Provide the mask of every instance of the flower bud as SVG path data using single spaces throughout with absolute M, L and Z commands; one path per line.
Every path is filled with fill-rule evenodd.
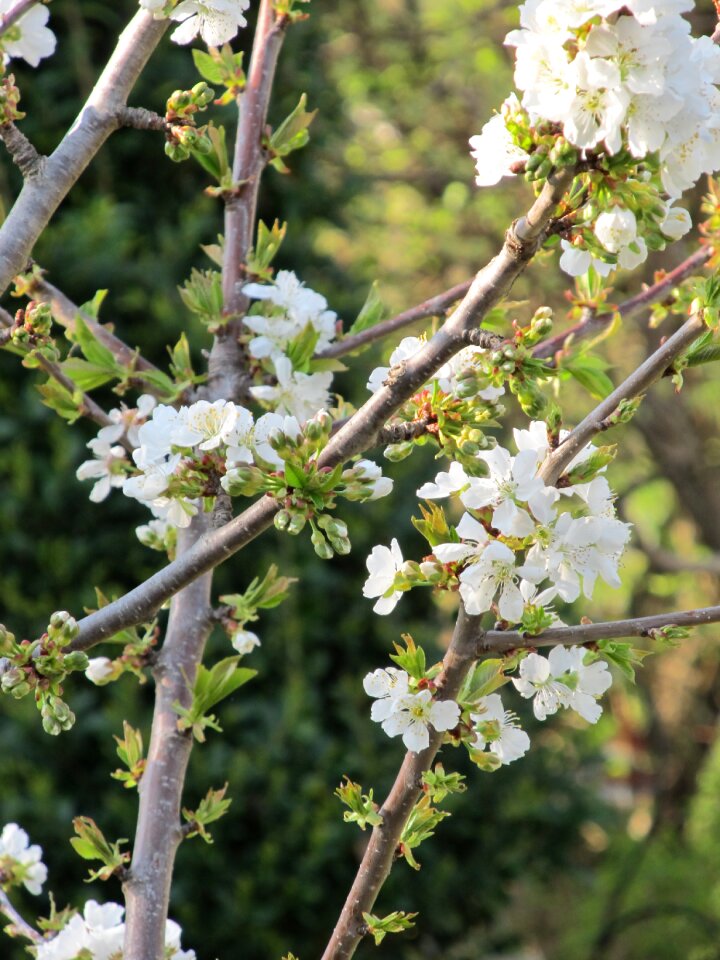
M 301 533 L 305 526 L 307 521 L 306 516 L 303 514 L 298 512 L 294 512 L 286 529 L 286 532 L 291 535 L 295 536 Z
M 341 520 L 326 514 L 318 518 L 317 523 L 330 537 L 346 538 L 348 534 L 348 529 L 346 524 Z
M 194 101 L 199 108 L 202 109 L 206 107 L 212 102 L 215 97 L 215 91 L 211 88 L 203 81 L 197 84 L 192 88 L 191 93 Z
M 384 449 L 384 457 L 391 462 L 399 462 L 407 458 L 413 452 L 414 446 L 413 441 L 406 441 L 399 443 L 390 445 Z
M 312 534 L 311 541 L 316 554 L 322 559 L 331 559 L 333 555 L 333 550 L 319 529 L 315 529 Z
M 329 535 L 330 542 L 336 554 L 344 556 L 347 555 L 351 552 L 351 542 L 348 537 L 337 537 Z
M 0 624 L 0 656 L 6 656 L 11 654 L 14 652 L 15 644 L 15 637 L 4 625 Z
M 291 514 L 286 510 L 280 510 L 274 517 L 274 525 L 280 532 L 287 530 L 291 520 Z
M 73 651 L 64 656 L 62 661 L 64 670 L 68 672 L 79 671 L 88 669 L 89 658 L 83 651 Z

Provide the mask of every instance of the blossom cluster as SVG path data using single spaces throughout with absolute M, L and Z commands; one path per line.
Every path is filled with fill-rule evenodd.
M 276 380 L 275 384 L 251 387 L 251 396 L 280 413 L 294 416 L 304 422 L 319 410 L 328 408 L 332 371 L 308 371 L 312 355 L 328 347 L 337 333 L 337 315 L 328 309 L 327 301 L 322 295 L 303 285 L 292 271 L 279 271 L 273 283 L 249 283 L 242 288 L 245 295 L 261 303 L 262 313 L 253 313 L 243 318 L 244 326 L 254 334 L 248 344 L 249 354 Z
M 21 58 L 35 68 L 39 65 L 40 60 L 53 54 L 56 46 L 56 36 L 47 26 L 49 11 L 45 5 L 39 3 L 33 6 L 6 31 L 0 40 L 0 46 L 5 64 L 12 59 Z M 0 17 L 8 14 L 17 4 L 17 0 L 0 0 Z
M 631 270 L 646 258 L 648 241 L 658 248 L 686 232 L 690 225 L 689 213 L 661 199 L 663 192 L 671 202 L 696 183 L 702 173 L 711 173 L 720 167 L 720 51 L 709 37 L 694 38 L 682 13 L 693 8 L 692 0 L 629 0 L 529 0 L 520 7 L 520 29 L 511 31 L 504 42 L 516 50 L 515 83 L 522 97 L 511 96 L 471 143 L 477 163 L 478 185 L 494 185 L 504 176 L 558 162 L 563 149 L 568 161 L 602 155 L 613 159 L 615 180 L 623 162 L 634 174 L 632 193 L 654 187 L 655 199 L 634 212 L 626 199 L 611 196 L 589 219 L 596 220 L 593 241 L 577 236 L 573 244 L 565 239 L 561 268 L 576 276 L 591 267 L 606 276 L 616 263 Z M 548 158 L 535 148 L 544 135 L 555 144 Z M 599 244 L 598 256 L 593 256 L 593 244 Z
M 435 384 L 443 393 L 457 395 L 463 375 L 474 367 L 474 361 L 485 356 L 487 352 L 481 348 L 470 346 L 460 351 L 438 370 L 430 386 Z M 404 337 L 390 355 L 388 367 L 376 367 L 368 378 L 367 389 L 374 393 L 382 387 L 392 368 L 413 358 L 424 348 L 426 342 L 422 337 Z M 495 403 L 504 393 L 504 388 L 493 386 L 487 382 L 480 384 L 473 382 L 473 396 L 489 403 Z M 468 399 L 467 394 L 462 391 L 464 398 Z
M 75 914 L 55 937 L 34 947 L 35 960 L 75 960 L 79 956 L 100 960 L 122 960 L 125 931 L 124 908 L 115 902 L 100 904 L 93 900 L 85 903 L 83 914 Z M 167 920 L 165 931 L 165 957 L 169 960 L 195 960 L 196 955 L 193 950 L 183 950 L 181 946 L 181 927 L 172 920 Z
M 140 0 L 140 6 L 152 13 L 155 19 L 169 18 L 181 24 L 171 33 L 171 38 L 176 44 L 187 45 L 198 36 L 209 46 L 218 47 L 230 41 L 237 35 L 239 28 L 246 26 L 247 21 L 244 15 L 250 4 L 250 0 L 182 0 L 178 3 L 171 0 Z
M 30 845 L 27 833 L 15 823 L 5 825 L 0 836 L 0 875 L 3 879 L 3 883 L 22 883 L 31 895 L 38 895 L 47 877 L 47 869 L 42 860 L 42 849 L 37 844 Z
M 451 539 L 433 544 L 433 556 L 419 565 L 405 564 L 397 540 L 390 547 L 376 546 L 367 560 L 369 575 L 363 590 L 365 596 L 378 599 L 374 609 L 381 614 L 389 613 L 406 590 L 423 582 L 458 589 L 468 614 L 478 615 L 495 608 L 499 616 L 508 623 L 520 623 L 529 608 L 543 607 L 557 597 L 571 603 L 582 593 L 591 598 L 598 576 L 614 588 L 620 585 L 618 568 L 631 528 L 615 516 L 613 494 L 597 463 L 597 448 L 589 445 L 568 465 L 567 483 L 559 488 L 545 484 L 536 472 L 549 451 L 548 429 L 542 421 L 533 421 L 528 429 L 513 431 L 519 453 L 514 456 L 501 446 L 475 455 L 478 466 L 484 463 L 488 476 L 473 476 L 458 461 L 418 490 L 418 496 L 434 501 L 456 495 L 465 509 Z M 573 497 L 578 499 L 580 511 L 559 509 Z M 577 481 L 597 472 L 587 483 Z M 545 580 L 550 582 L 544 590 L 537 592 Z
M 466 703 L 439 699 L 434 696 L 427 678 L 411 677 L 405 670 L 391 667 L 378 669 L 366 675 L 363 684 L 366 693 L 375 700 L 371 708 L 371 719 L 379 723 L 390 738 L 401 735 L 407 749 L 417 753 L 429 746 L 430 727 L 439 732 L 456 731 L 453 736 L 460 737 L 474 760 L 487 768 L 488 755 L 493 765 L 506 765 L 522 757 L 529 750 L 530 740 L 513 712 L 505 708 L 500 693 L 487 693 Z M 580 647 L 565 648 L 558 645 L 547 658 L 532 652 L 520 662 L 519 676 L 511 678 L 514 686 L 523 698 L 532 699 L 534 714 L 539 721 L 563 708 L 573 710 L 590 723 L 596 723 L 603 712 L 598 700 L 610 687 L 612 679 L 605 662 L 601 660 L 585 663 L 592 655 Z

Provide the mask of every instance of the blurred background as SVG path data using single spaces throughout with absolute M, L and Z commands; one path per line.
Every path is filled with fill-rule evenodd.
M 634 688 L 617 677 L 597 728 L 562 714 L 541 725 L 519 704 L 534 747 L 525 759 L 489 776 L 470 766 L 460 751 L 445 750 L 444 764 L 467 775 L 468 792 L 446 802 L 453 815 L 419 851 L 420 872 L 398 863 L 376 906 L 379 916 L 400 909 L 420 912 L 414 931 L 360 948 L 360 955 L 417 960 L 599 960 L 711 960 L 720 956 L 720 751 L 715 744 L 720 690 L 718 628 L 707 628 L 677 649 L 649 659 Z M 241 590 L 271 562 L 300 579 L 287 603 L 255 624 L 263 645 L 251 658 L 260 676 L 220 707 L 224 731 L 193 751 L 185 803 L 193 808 L 209 788 L 229 783 L 232 809 L 213 829 L 214 846 L 192 839 L 179 849 L 171 912 L 200 959 L 276 960 L 289 951 L 306 960 L 322 953 L 367 838 L 343 818 L 333 791 L 344 773 L 384 796 L 403 754 L 371 721 L 361 679 L 382 663 L 405 630 L 437 660 L 449 640 L 454 608 L 420 591 L 406 597 L 390 617 L 378 618 L 361 594 L 367 552 L 394 532 L 408 556 L 418 556 L 423 544 L 410 523 L 417 485 L 437 470 L 427 449 L 403 463 L 386 465 L 398 495 L 361 509 L 342 506 L 354 545 L 350 557 L 317 561 L 306 542 L 270 532 L 217 571 L 216 594 Z M 304 91 L 318 113 L 307 149 L 290 157 L 290 175 L 267 172 L 260 216 L 288 220 L 288 235 L 275 266 L 294 270 L 350 323 L 375 279 L 389 311 L 398 311 L 471 276 L 496 250 L 510 221 L 525 211 L 532 194 L 522 182 L 478 190 L 467 144 L 511 89 L 512 60 L 500 41 L 517 20 L 516 7 L 482 0 L 314 0 L 309 20 L 291 29 L 282 55 L 270 121 L 279 123 Z M 197 166 L 167 161 L 160 136 L 127 130 L 113 136 L 61 209 L 34 252 L 52 281 L 79 304 L 109 289 L 101 317 L 160 366 L 181 330 L 188 332 L 198 364 L 207 342 L 183 309 L 177 290 L 222 227 L 220 206 L 201 192 L 208 179 Z M 39 402 L 36 377 L 3 352 L 0 368 L 0 617 L 18 636 L 37 637 L 52 611 L 93 605 L 95 585 L 113 597 L 156 570 L 159 556 L 140 546 L 132 531 L 147 518 L 138 504 L 117 493 L 97 507 L 73 475 L 95 430 L 84 422 L 70 428 Z M 600 587 L 591 605 L 559 610 L 564 619 L 610 619 L 715 603 L 720 572 L 719 389 L 710 374 L 692 372 L 678 397 L 668 381 L 655 388 L 621 441 L 621 452 L 609 475 L 625 517 L 637 526 L 618 591 Z M 44 736 L 34 704 L 0 699 L 0 824 L 17 820 L 43 848 L 58 903 L 121 899 L 118 883 L 85 886 L 86 869 L 68 844 L 73 816 L 93 816 L 109 837 L 133 837 L 136 797 L 110 778 L 123 718 L 148 734 L 153 689 L 128 677 L 100 691 L 78 679 L 66 690 L 78 724 L 58 740 Z M 27 117 L 20 125 L 42 152 L 52 150 L 75 115 L 135 4 L 54 0 L 51 23 L 59 38 L 59 52 L 37 70 L 16 69 Z M 189 53 L 164 40 L 130 101 L 161 112 L 168 94 L 198 82 Z M 512 291 L 520 320 L 545 302 L 555 306 L 558 331 L 565 321 L 564 279 L 549 258 L 531 268 Z M 662 334 L 638 318 L 600 347 L 616 383 Z M 365 376 L 392 349 L 389 343 L 360 355 L 336 385 L 356 405 L 366 399 Z M 586 392 L 564 383 L 560 391 L 568 425 L 577 421 L 593 402 Z M 691 234 L 646 268 L 672 267 L 695 248 Z M 6 157 L 0 163 L 0 196 L 7 210 L 19 185 Z M 46 894 L 18 900 L 28 918 L 49 911 Z M 640 288 L 641 276 L 619 276 L 614 300 Z M 20 944 L 4 940 L 0 954 L 12 960 L 26 956 Z M 715 17 L 709 5 L 694 27 L 711 33 Z M 210 657 L 228 655 L 226 640 L 211 639 Z M 524 419 L 510 399 L 505 430 Z M 216 108 L 214 119 L 233 127 L 233 110 Z M 98 394 L 107 409 L 118 399 Z

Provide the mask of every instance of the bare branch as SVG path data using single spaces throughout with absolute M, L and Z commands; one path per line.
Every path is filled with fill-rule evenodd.
M 4 34 L 22 17 L 34 6 L 40 1 L 38 0 L 17 0 L 19 1 L 0 17 L 0 37 Z
M 90 96 L 70 130 L 36 175 L 26 180 L 20 194 L 0 229 L 0 293 L 6 290 L 13 277 L 24 269 L 37 239 L 64 198 L 107 138 L 118 126 L 117 111 L 124 104 L 140 73 L 168 26 L 168 20 L 154 20 L 147 11 L 140 8 L 123 32 L 113 53 Z
M 720 605 L 690 610 L 673 612 L 617 621 L 582 624 L 574 626 L 551 627 L 538 636 L 528 636 L 518 631 L 488 631 L 478 642 L 477 651 L 479 658 L 490 653 L 552 645 L 580 645 L 597 642 L 603 639 L 615 639 L 650 636 L 651 632 L 669 626 L 693 627 L 720 622 Z
M 145 108 L 122 106 L 117 110 L 116 115 L 119 126 L 146 131 L 152 131 L 165 132 L 168 127 L 167 121 L 160 115 L 155 112 Z
M 10 922 L 11 926 L 4 931 L 13 936 L 13 930 L 16 935 L 24 937 L 34 943 L 40 943 L 43 939 L 42 935 L 29 924 L 23 918 L 13 905 L 4 890 L 0 886 L 0 914 L 4 915 Z
M 533 356 L 540 358 L 554 357 L 557 352 L 563 349 L 571 336 L 575 340 L 596 335 L 606 329 L 618 314 L 624 319 L 631 318 L 656 303 L 663 301 L 678 284 L 700 270 L 712 256 L 713 252 L 709 245 L 704 245 L 697 250 L 671 271 L 665 274 L 653 284 L 647 287 L 639 293 L 619 304 L 614 311 L 598 314 L 596 310 L 589 308 L 584 310 L 580 321 L 572 327 L 538 344 L 533 351 Z
M 422 319 L 437 316 L 443 313 L 451 306 L 466 295 L 472 285 L 472 279 L 454 286 L 393 317 L 357 334 L 347 336 L 316 354 L 316 359 L 336 358 L 350 353 L 359 348 L 393 333 Z
M 390 872 L 404 827 L 421 793 L 422 773 L 430 768 L 446 734 L 431 730 L 429 746 L 420 753 L 407 753 L 391 790 L 379 812 L 383 819 L 382 823 L 374 828 L 355 879 L 322 960 L 347 960 L 352 957 L 364 932 L 363 913 L 370 912 L 381 889 Z M 443 662 L 443 671 L 438 680 L 439 699 L 456 699 L 465 678 L 476 658 L 476 651 L 482 637 L 481 617 L 467 615 L 461 605 L 452 640 Z
M 602 402 L 573 430 L 547 458 L 537 473 L 548 485 L 553 485 L 574 458 L 596 434 L 604 428 L 605 422 L 617 409 L 621 401 L 639 396 L 653 383 L 662 377 L 674 361 L 705 329 L 704 321 L 700 315 L 694 315 Z
M 434 421 L 429 418 L 420 418 L 422 419 L 389 425 L 385 427 L 378 433 L 377 442 L 378 446 L 384 446 L 390 444 L 395 444 L 414 439 L 431 432 L 431 428 Z
M 183 837 L 181 826 L 181 800 L 186 770 L 192 747 L 192 735 L 188 732 L 180 733 L 177 727 L 178 715 L 172 705 L 176 702 L 187 708 L 192 700 L 192 686 L 211 626 L 210 599 L 212 576 L 208 574 L 198 579 L 179 593 L 173 600 L 164 644 L 153 671 L 155 678 L 155 705 L 147 761 L 139 787 L 139 807 L 131 867 L 123 886 L 127 908 L 124 953 L 125 960 L 147 960 L 164 956 L 165 930 L 173 867 L 177 848 Z M 192 528 L 180 532 L 178 548 L 182 554 L 204 532 L 210 520 L 206 515 L 194 520 Z
M 0 136 L 12 159 L 21 172 L 24 178 L 29 179 L 40 174 L 46 161 L 45 157 L 40 154 L 26 136 L 12 122 L 0 126 Z

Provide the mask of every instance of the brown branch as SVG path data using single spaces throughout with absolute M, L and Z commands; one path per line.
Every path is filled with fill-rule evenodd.
M 19 1 L 0 17 L 0 36 L 4 35 L 11 27 L 33 7 L 40 1 L 38 0 L 17 0 Z
M 137 107 L 122 106 L 117 110 L 116 115 L 119 126 L 145 131 L 152 131 L 165 132 L 168 127 L 167 121 L 160 115 L 155 112 L 145 108 Z
M 14 277 L 24 269 L 36 241 L 70 190 L 107 138 L 118 126 L 117 111 L 125 102 L 139 75 L 168 26 L 168 20 L 155 20 L 142 8 L 134 16 L 119 38 L 117 45 L 93 90 L 71 128 L 55 150 L 46 160 L 39 172 L 26 180 L 18 197 L 0 229 L 0 293 L 4 292 Z
M 584 309 L 580 321 L 571 328 L 541 342 L 533 349 L 533 356 L 540 358 L 552 358 L 559 351 L 564 349 L 570 337 L 574 340 L 582 339 L 599 334 L 609 327 L 618 313 L 624 320 L 634 316 L 656 303 L 661 302 L 667 297 L 675 286 L 701 269 L 711 257 L 713 252 L 709 245 L 703 245 L 671 271 L 665 274 L 653 284 L 619 304 L 614 311 L 598 314 L 596 310 L 589 307 Z
M 640 395 L 651 385 L 665 374 L 675 360 L 706 329 L 701 315 L 693 315 L 619 386 L 593 410 L 582 421 L 545 460 L 537 474 L 549 485 L 554 485 L 568 465 L 593 437 L 606 426 L 606 421 L 617 409 L 621 401 L 634 398 Z
M 431 418 L 421 418 L 423 419 L 392 424 L 385 427 L 378 433 L 377 440 L 377 445 L 382 446 L 400 443 L 417 438 L 431 432 L 431 427 L 436 421 Z
M 0 126 L 0 136 L 14 163 L 18 167 L 24 178 L 29 179 L 40 174 L 47 159 L 39 153 L 30 141 L 14 123 L 10 122 Z
M 668 626 L 693 627 L 720 622 L 720 605 L 703 608 L 671 612 L 624 620 L 553 627 L 536 636 L 530 636 L 518 631 L 505 631 L 491 630 L 486 632 L 477 645 L 477 656 L 483 657 L 491 653 L 553 645 L 580 645 L 597 642 L 603 639 L 615 639 L 650 636 L 652 631 Z
M 139 810 L 130 871 L 123 884 L 127 912 L 124 951 L 124 960 L 153 960 L 164 956 L 165 928 L 175 855 L 183 836 L 181 825 L 181 800 L 186 771 L 192 747 L 192 736 L 189 732 L 179 733 L 177 726 L 178 716 L 173 705 L 177 700 L 186 709 L 192 701 L 192 686 L 211 626 L 210 610 L 211 574 L 205 574 L 173 597 L 164 645 L 153 669 L 155 680 L 155 703 L 148 757 L 139 788 Z M 179 531 L 178 553 L 182 553 L 203 534 L 209 522 L 207 515 L 200 515 L 189 530 Z
M 29 924 L 23 918 L 13 905 L 4 890 L 0 886 L 0 914 L 4 915 L 12 924 L 4 932 L 12 936 L 17 935 L 21 936 L 36 944 L 41 943 L 43 939 L 42 935 Z
M 357 334 L 347 336 L 316 354 L 315 359 L 335 358 L 346 355 L 357 349 L 393 333 L 422 319 L 441 315 L 451 306 L 466 295 L 472 285 L 472 279 L 454 286 L 393 317 Z
M 391 870 L 403 829 L 421 793 L 422 773 L 430 769 L 446 734 L 431 730 L 429 746 L 419 754 L 407 753 L 392 788 L 379 812 L 383 819 L 382 823 L 374 828 L 356 876 L 328 945 L 321 960 L 348 960 L 354 953 L 365 930 L 362 914 L 371 911 L 377 897 Z M 452 640 L 443 661 L 443 670 L 438 680 L 438 698 L 444 700 L 456 698 L 469 671 L 477 656 L 478 636 L 482 636 L 481 617 L 467 615 L 461 605 Z
M 250 384 L 245 351 L 238 339 L 242 329 L 241 317 L 247 310 L 249 300 L 242 292 L 242 280 L 249 251 L 252 246 L 260 181 L 268 159 L 263 144 L 271 93 L 279 54 L 288 24 L 287 16 L 275 14 L 273 0 L 261 0 L 246 87 L 238 97 L 239 116 L 233 163 L 233 180 L 237 188 L 226 198 L 223 269 L 223 296 L 225 313 L 230 319 L 216 334 L 210 356 L 208 390 L 213 394 L 227 399 L 247 401 Z

